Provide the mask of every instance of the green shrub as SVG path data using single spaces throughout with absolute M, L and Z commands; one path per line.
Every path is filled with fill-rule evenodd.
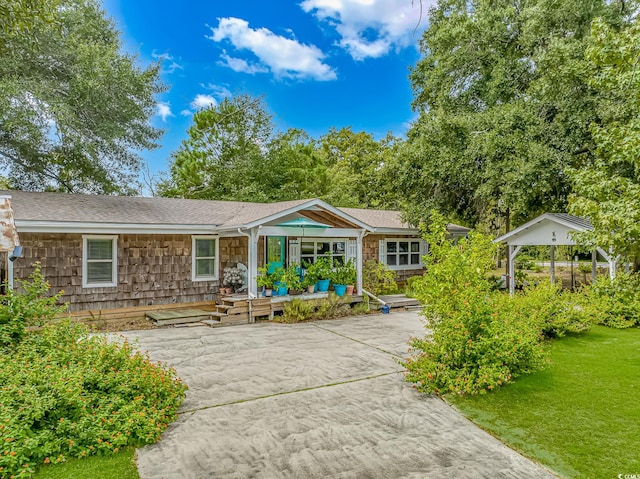
M 186 387 L 177 378 L 174 370 L 151 363 L 147 356 L 136 351 L 130 343 L 109 343 L 104 336 L 90 336 L 86 327 L 65 322 L 54 326 L 46 326 L 42 332 L 29 334 L 8 354 L 0 356 L 0 441 L 3 445 L 3 452 L 0 456 L 0 477 L 28 477 L 39 464 L 63 462 L 66 457 L 84 457 L 89 455 L 116 452 L 124 446 L 156 443 L 162 432 L 175 417 L 177 409 L 184 399 Z
M 316 311 L 313 316 L 314 319 L 331 319 L 348 316 L 352 314 L 351 304 L 352 298 L 349 296 L 340 297 L 332 293 L 329 293 L 328 297 L 317 301 L 316 307 Z
M 619 273 L 613 281 L 607 276 L 599 276 L 593 285 L 586 285 L 581 292 L 584 298 L 583 303 L 586 313 L 594 323 L 616 328 L 625 328 L 640 325 L 640 276 L 636 273 Z
M 367 260 L 363 266 L 363 285 L 364 289 L 377 296 L 383 294 L 393 294 L 398 292 L 398 287 L 396 281 L 397 275 L 395 271 L 388 268 L 387 265 L 381 263 L 375 260 Z
M 526 288 L 523 292 L 516 294 L 512 299 L 520 315 L 527 317 L 536 324 L 547 338 L 561 337 L 568 333 L 580 333 L 589 329 L 592 321 L 589 315 L 581 304 L 581 297 L 570 292 L 562 290 L 561 285 L 546 282 L 535 287 Z
M 425 305 L 423 313 L 433 334 L 423 339 L 415 339 L 410 343 L 416 354 L 406 361 L 407 380 L 416 384 L 420 391 L 430 393 L 447 393 L 472 394 L 485 393 L 522 375 L 542 367 L 545 357 L 542 342 L 542 333 L 536 322 L 521 312 L 514 300 L 507 295 L 492 291 L 486 275 L 492 267 L 492 258 L 495 247 L 489 238 L 472 231 L 467 238 L 454 243 L 446 239 L 446 224 L 440 215 L 432 214 L 433 232 L 426 236 L 431 248 L 426 258 L 427 273 L 414 284 L 417 298 Z
M 282 316 L 275 316 L 273 321 L 285 323 L 296 323 L 304 321 L 307 321 L 313 317 L 316 307 L 315 301 L 304 301 L 298 298 L 295 298 L 290 301 L 284 303 Z
M 287 323 L 296 323 L 311 320 L 318 320 L 333 319 L 353 315 L 366 314 L 370 312 L 368 300 L 365 306 L 351 308 L 352 298 L 349 296 L 339 297 L 331 292 L 327 298 L 320 299 L 312 301 L 304 301 L 298 298 L 295 298 L 283 304 L 283 315 L 274 317 L 274 322 Z
M 5 288 L 7 292 L 0 303 L 0 349 L 15 346 L 24 338 L 27 326 L 39 326 L 51 320 L 57 315 L 66 311 L 67 305 L 57 305 L 63 291 L 53 296 L 48 296 L 49 285 L 45 280 L 41 272 L 40 263 L 34 263 L 35 269 L 26 281 L 16 280 L 16 289 Z

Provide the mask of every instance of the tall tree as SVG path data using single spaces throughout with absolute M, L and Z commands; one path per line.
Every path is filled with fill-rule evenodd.
M 224 99 L 219 105 L 214 105 L 200 110 L 194 114 L 193 124 L 188 130 L 188 137 L 174 154 L 170 168 L 170 180 L 159 187 L 162 196 L 243 201 L 269 201 L 271 195 L 263 186 L 263 176 L 269 173 L 266 158 L 267 147 L 274 137 L 274 128 L 272 117 L 262 99 L 244 95 L 231 98 Z
M 157 64 L 141 69 L 135 57 L 122 52 L 119 32 L 96 0 L 22 0 L 8 3 L 12 16 L 11 25 L 0 30 L 0 163 L 7 167 L 12 184 L 18 188 L 38 190 L 45 189 L 107 193 L 129 193 L 142 161 L 136 151 L 155 147 L 161 132 L 148 124 L 155 107 L 154 95 L 162 90 L 159 80 Z M 32 3 L 38 15 L 30 20 L 25 13 Z
M 587 58 L 591 66 L 591 87 L 597 92 L 599 121 L 592 124 L 591 129 L 596 146 L 596 156 L 591 164 L 570 170 L 575 191 L 570 199 L 570 212 L 589 218 L 594 227 L 594 231 L 580 235 L 579 239 L 586 245 L 602 247 L 615 253 L 629 255 L 635 258 L 637 267 L 640 262 L 640 74 L 638 67 L 640 60 L 640 21 L 636 18 L 630 28 L 618 30 L 601 21 L 594 22 L 592 37 L 593 41 L 587 52 Z
M 436 207 L 473 224 L 497 213 L 510 213 L 514 221 L 521 222 L 542 211 L 564 209 L 570 188 L 565 167 L 591 161 L 594 146 L 587 126 L 594 120 L 596 95 L 587 82 L 589 65 L 584 58 L 591 22 L 597 15 L 610 25 L 623 25 L 635 9 L 630 3 L 599 0 L 563 0 L 559 3 L 548 0 L 440 0 L 430 13 L 429 24 L 421 43 L 422 58 L 412 70 L 411 79 L 414 92 L 414 107 L 421 114 L 408 135 L 407 146 L 403 149 L 401 174 L 397 178 L 398 187 L 410 193 L 409 202 L 425 212 L 425 206 Z
M 339 206 L 350 207 L 393 208 L 398 207 L 397 196 L 392 193 L 391 182 L 387 176 L 388 171 L 385 167 L 393 156 L 392 152 L 398 143 L 398 139 L 390 135 L 377 142 L 371 134 L 364 132 L 355 132 L 350 127 L 340 129 L 332 128 L 319 141 L 319 149 L 329 169 L 328 174 L 331 179 L 331 188 L 325 193 L 325 199 L 331 203 Z

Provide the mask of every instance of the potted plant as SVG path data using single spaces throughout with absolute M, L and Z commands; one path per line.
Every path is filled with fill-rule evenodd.
M 245 276 L 244 271 L 237 267 L 226 267 L 223 271 L 223 284 L 232 290 L 227 292 L 234 292 L 244 287 L 245 283 Z
M 317 283 L 319 279 L 317 273 L 317 269 L 313 263 L 307 263 L 303 261 L 302 263 L 303 273 L 302 287 L 310 294 L 316 292 L 317 288 Z
M 300 277 L 300 268 L 298 264 L 291 264 L 284 272 L 283 276 L 283 280 L 289 290 L 290 295 L 301 291 L 302 287 L 302 281 Z
M 353 261 L 354 260 L 350 260 L 341 267 L 344 268 L 344 278 L 346 286 L 346 295 L 352 295 L 354 291 L 354 287 L 357 280 L 357 270 Z
M 333 283 L 333 288 L 337 296 L 344 296 L 347 289 L 347 284 L 352 286 L 356 281 L 356 269 L 351 260 L 350 260 L 345 263 L 336 267 L 331 275 L 331 280 Z
M 314 264 L 309 267 L 312 269 L 312 274 L 314 274 L 318 280 L 318 284 L 317 291 L 322 292 L 328 291 L 331 279 L 330 279 L 333 272 L 333 266 L 331 257 L 325 256 L 317 259 Z
M 273 275 L 268 272 L 269 264 L 265 265 L 265 266 L 258 268 L 258 275 L 256 279 L 258 287 L 264 287 L 265 297 L 271 297 L 273 292 L 274 282 Z
M 274 295 L 283 296 L 287 294 L 288 290 L 286 279 L 286 270 L 281 267 L 275 269 L 271 276 L 273 280 L 274 288 Z

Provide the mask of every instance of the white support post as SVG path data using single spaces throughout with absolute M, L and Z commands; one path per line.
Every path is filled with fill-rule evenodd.
M 14 268 L 13 261 L 9 260 L 7 260 L 7 282 L 9 290 L 14 288 Z
M 257 227 L 252 229 L 249 231 L 248 246 L 248 288 L 249 298 L 258 296 L 257 290 L 258 246 L 258 241 L 260 233 L 259 228 Z
M 509 245 L 509 250 L 509 288 L 510 294 L 514 294 L 515 290 L 515 270 L 514 261 L 516 256 L 522 248 L 522 245 L 514 246 Z
M 363 237 L 366 231 L 362 230 L 357 237 L 356 260 L 357 279 L 356 290 L 358 295 L 363 295 Z
M 550 280 L 551 284 L 555 284 L 555 245 L 551 245 L 550 248 Z
M 592 283 L 595 283 L 597 274 L 597 251 L 593 249 L 592 254 L 592 272 L 591 270 L 592 276 Z

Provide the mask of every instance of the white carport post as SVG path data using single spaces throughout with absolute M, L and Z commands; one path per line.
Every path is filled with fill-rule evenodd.
M 592 276 L 592 283 L 595 283 L 597 274 L 597 251 L 593 249 L 592 254 L 592 272 L 591 270 Z
M 608 262 L 610 279 L 614 280 L 616 276 L 616 264 L 619 257 L 614 258 L 614 257 L 603 250 L 602 248 L 598 247 L 596 252 L 600 253 L 603 258 Z
M 509 245 L 509 288 L 510 294 L 513 294 L 515 290 L 515 276 L 514 259 L 521 249 L 523 245 L 512 246 L 514 245 Z
M 357 245 L 356 252 L 356 263 L 357 279 L 356 290 L 358 295 L 363 295 L 363 237 L 366 233 L 366 230 L 361 230 L 358 235 L 356 241 Z
M 550 248 L 550 280 L 551 284 L 555 284 L 555 245 L 551 245 Z

